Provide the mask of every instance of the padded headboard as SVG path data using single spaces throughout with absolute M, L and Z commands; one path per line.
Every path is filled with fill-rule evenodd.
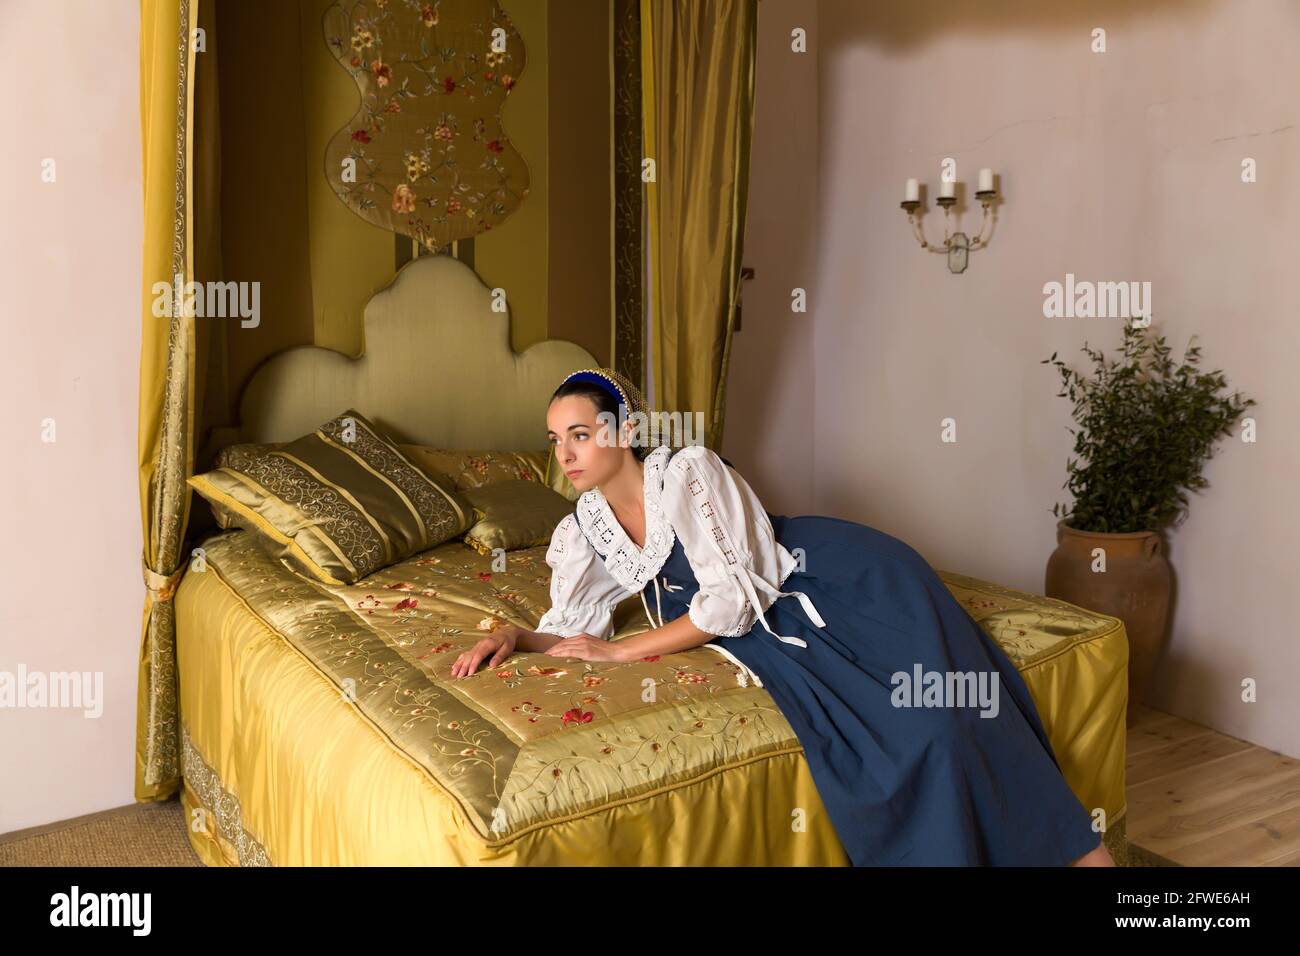
M 365 354 L 356 360 L 315 346 L 293 348 L 271 357 L 254 372 L 241 398 L 240 441 L 284 442 L 309 432 L 351 406 L 400 441 L 443 448 L 517 451 L 546 448 L 545 411 L 551 394 L 569 372 L 597 365 L 593 356 L 583 347 L 562 340 L 546 340 L 515 354 L 509 343 L 509 314 L 491 310 L 492 294 L 472 269 L 448 255 L 419 256 L 403 266 L 389 286 L 372 296 L 365 309 Z

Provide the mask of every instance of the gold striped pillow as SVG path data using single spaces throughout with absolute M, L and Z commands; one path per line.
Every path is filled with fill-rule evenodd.
M 187 479 L 192 487 L 241 526 L 256 532 L 278 557 L 330 585 L 350 584 L 387 566 L 465 533 L 477 520 L 472 505 L 447 482 L 440 482 L 411 461 L 367 419 L 351 408 L 311 434 L 280 446 L 238 446 L 223 454 L 221 468 Z
M 464 542 L 483 555 L 490 555 L 498 548 L 509 551 L 549 544 L 558 523 L 575 509 L 575 503 L 539 482 L 518 479 L 495 482 L 463 493 L 481 517 L 477 521 L 464 537 Z

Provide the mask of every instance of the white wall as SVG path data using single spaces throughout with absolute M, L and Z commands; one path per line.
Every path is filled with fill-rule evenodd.
M 5 224 L 0 242 L 0 328 L 4 343 L 1 499 L 5 504 L 4 544 L 0 551 L 0 670 L 103 672 L 103 715 L 92 720 L 73 710 L 0 709 L 0 833 L 132 803 L 136 687 L 143 595 L 135 438 L 140 344 L 141 222 L 138 5 L 135 1 L 7 0 L 0 37 L 0 82 L 10 93 L 7 143 L 0 153 L 0 203 Z M 55 159 L 56 182 L 41 183 L 42 160 Z M 55 443 L 41 442 L 42 419 L 55 419 Z
M 821 0 L 818 11 L 820 143 L 817 269 L 811 292 L 815 330 L 815 506 L 819 511 L 864 522 L 910 542 L 935 565 L 1041 594 L 1046 560 L 1055 545 L 1052 503 L 1064 501 L 1071 411 L 1054 370 L 1038 363 L 1055 350 L 1084 370 L 1083 341 L 1112 353 L 1122 338 L 1118 319 L 1044 319 L 1042 285 L 1072 272 L 1080 279 L 1152 281 L 1156 332 L 1167 335 L 1177 357 L 1195 332 L 1207 371 L 1222 367 L 1233 387 L 1257 400 L 1258 443 L 1225 442 L 1204 470 L 1211 487 L 1192 498 L 1188 522 L 1169 535 L 1178 593 L 1172 640 L 1147 703 L 1290 755 L 1300 755 L 1300 654 L 1297 571 L 1300 384 L 1294 283 L 1300 248 L 1300 128 L 1300 5 L 1290 0 L 1075 0 L 956 3 L 934 0 L 887 3 Z M 898 206 L 907 176 L 937 187 L 939 162 L 951 155 L 971 190 L 979 166 L 998 169 L 1005 200 L 990 248 L 973 254 L 966 274 L 950 275 L 941 256 L 920 251 Z M 925 220 L 929 238 L 942 240 L 942 214 L 932 201 Z M 957 419 L 958 443 L 940 443 L 940 419 Z M 1258 161 L 1259 183 L 1240 182 L 1242 158 Z M 1089 52 L 1094 27 L 1107 30 L 1109 53 Z M 1258 680 L 1259 702 L 1241 702 L 1241 680 Z M 776 210 L 785 197 L 770 191 L 755 198 Z M 979 225 L 977 204 L 961 222 L 972 235 Z
M 755 279 L 744 283 L 741 331 L 733 336 L 722 452 L 746 477 L 770 513 L 795 515 L 813 512 L 814 411 L 813 314 L 791 312 L 791 290 L 810 287 L 816 275 L 818 170 L 817 7 L 811 0 L 762 0 L 759 6 L 754 122 L 748 208 L 743 264 L 755 269 Z M 809 38 L 806 52 L 793 52 L 791 32 L 801 27 Z

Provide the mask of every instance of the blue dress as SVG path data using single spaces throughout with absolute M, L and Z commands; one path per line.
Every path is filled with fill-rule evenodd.
M 901 541 L 865 525 L 826 516 L 786 517 L 767 513 L 779 542 L 792 552 L 802 549 L 808 571 L 793 570 L 781 589 L 806 593 L 827 626 L 817 627 L 794 597 L 779 597 L 765 613 L 774 632 L 804 638 L 806 648 L 782 642 L 757 622 L 745 635 L 712 639 L 754 672 L 797 734 L 825 809 L 853 865 L 1069 865 L 1101 843 L 1090 816 L 1065 781 L 1024 680 L 1005 653 L 968 614 L 921 555 Z M 699 585 L 679 538 L 657 576 L 642 592 L 652 604 L 658 600 L 664 622 L 685 614 Z M 983 674 L 985 695 L 972 694 L 964 706 L 924 706 L 921 686 L 909 690 L 895 675 L 917 676 L 930 672 Z

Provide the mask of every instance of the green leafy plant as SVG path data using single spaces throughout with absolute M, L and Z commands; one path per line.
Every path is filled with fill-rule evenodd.
M 1056 503 L 1051 511 L 1076 530 L 1110 533 L 1152 531 L 1183 522 L 1188 511 L 1187 492 L 1208 486 L 1200 471 L 1220 437 L 1230 434 L 1233 425 L 1246 409 L 1256 404 L 1253 399 L 1241 400 L 1238 391 L 1230 399 L 1218 393 L 1227 386 L 1220 369 L 1206 373 L 1199 369 L 1200 351 L 1193 337 L 1176 368 L 1163 335 L 1152 341 L 1141 328 L 1125 324 L 1122 360 L 1107 361 L 1101 352 L 1082 345 L 1096 369 L 1087 379 L 1053 355 L 1039 364 L 1053 364 L 1061 374 L 1063 391 L 1057 396 L 1072 399 L 1076 458 L 1067 460 L 1068 478 L 1065 484 L 1075 499 L 1072 511 Z

